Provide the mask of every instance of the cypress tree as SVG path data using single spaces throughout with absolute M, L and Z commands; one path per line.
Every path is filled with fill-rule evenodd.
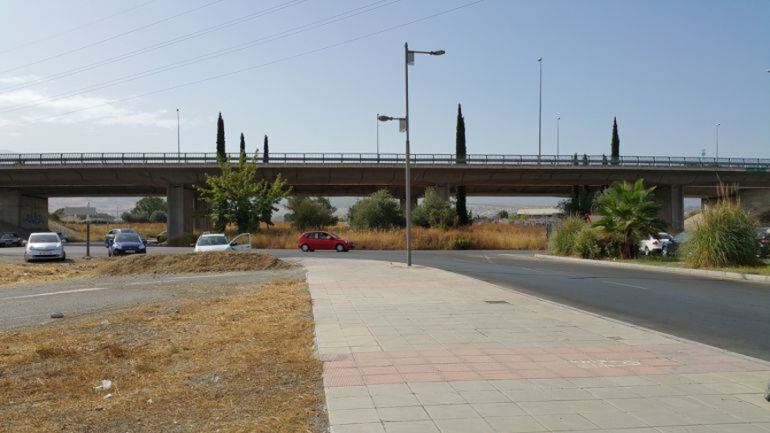
M 246 151 L 245 138 L 243 133 L 241 133 L 240 138 L 240 160 L 241 162 L 245 162 L 246 158 Z
M 226 159 L 225 141 L 224 122 L 220 111 L 217 124 L 217 138 L 216 142 L 217 162 L 224 162 Z
M 611 143 L 611 156 L 612 164 L 614 165 L 618 164 L 619 160 L 619 151 L 620 141 L 618 132 L 617 121 L 615 117 L 613 120 L 612 136 Z
M 465 164 L 465 159 L 467 155 L 465 131 L 465 124 L 461 109 L 461 105 L 459 103 L 458 106 L 456 132 L 456 163 L 461 164 Z M 469 222 L 467 207 L 465 186 L 461 185 L 456 186 L 456 211 L 458 215 L 458 223 L 461 225 L 467 225 Z
M 269 153 L 268 136 L 266 135 L 264 136 L 263 155 L 263 163 L 268 163 L 269 161 Z

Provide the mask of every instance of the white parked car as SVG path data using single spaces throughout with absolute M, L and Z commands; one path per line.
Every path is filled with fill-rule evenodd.
M 40 232 L 38 233 L 32 233 L 29 237 L 27 241 L 24 257 L 25 261 L 29 262 L 35 260 L 58 260 L 63 261 L 67 258 L 60 238 L 56 233 L 50 232 Z
M 205 233 L 199 237 L 195 245 L 195 252 L 231 251 L 243 251 L 251 249 L 251 235 L 247 233 L 237 236 L 228 242 L 226 234 L 213 234 Z
M 639 251 L 646 255 L 660 253 L 662 254 L 669 249 L 664 247 L 673 241 L 673 237 L 669 233 L 663 232 L 659 232 L 656 237 L 651 235 L 639 242 Z

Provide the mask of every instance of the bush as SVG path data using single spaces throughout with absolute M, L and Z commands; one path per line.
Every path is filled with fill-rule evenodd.
M 468 235 L 462 234 L 452 239 L 451 248 L 457 250 L 467 250 L 472 248 L 473 244 L 471 237 Z
M 595 229 L 585 223 L 575 235 L 573 249 L 572 253 L 586 259 L 593 259 L 601 257 L 601 249 L 599 237 Z
M 556 255 L 569 256 L 573 255 L 575 250 L 575 242 L 578 234 L 586 224 L 580 216 L 573 215 L 559 221 L 555 226 L 548 243 L 548 248 L 551 253 Z
M 392 197 L 388 191 L 383 189 L 378 191 L 366 198 L 359 201 L 352 206 L 349 211 L 349 222 L 352 228 L 363 230 L 378 229 L 388 229 L 405 225 L 402 211 L 397 201 Z
M 720 199 L 715 205 L 708 207 L 704 210 L 702 220 L 695 228 L 683 246 L 685 260 L 693 267 L 703 267 L 752 266 L 760 263 L 756 256 L 757 248 L 757 243 L 754 236 L 754 230 L 757 224 L 754 215 L 742 208 L 738 202 L 728 199 Z
M 157 210 L 151 214 L 149 218 L 149 222 L 153 222 L 158 223 L 167 222 L 167 215 L 165 211 Z
M 150 215 L 145 212 L 135 212 L 126 212 L 122 213 L 121 218 L 124 222 L 148 222 L 150 219 Z
M 415 225 L 427 228 L 447 228 L 456 226 L 459 221 L 457 213 L 450 202 L 442 197 L 435 188 L 429 187 L 425 191 L 425 196 L 421 204 L 414 209 L 412 213 L 412 221 Z
M 327 198 L 323 197 L 314 198 L 306 197 L 290 197 L 286 206 L 291 212 L 286 215 L 286 221 L 291 222 L 292 227 L 301 230 L 320 228 L 334 225 L 338 223 L 338 218 L 333 214 L 336 210 Z

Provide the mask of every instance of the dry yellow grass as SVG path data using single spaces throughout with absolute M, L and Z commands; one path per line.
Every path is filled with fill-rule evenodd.
M 445 230 L 432 228 L 428 229 L 419 227 L 413 228 L 413 249 L 440 250 L 454 249 L 455 240 L 461 237 L 470 237 L 472 249 L 512 249 L 517 250 L 546 249 L 546 235 L 544 227 L 527 227 L 508 224 L 486 224 Z M 328 229 L 336 234 L 354 241 L 357 249 L 386 250 L 405 249 L 405 229 L 398 229 L 382 231 L 358 231 L 345 226 L 336 226 Z M 257 248 L 295 248 L 301 232 L 293 229 L 287 223 L 277 223 L 275 226 L 263 229 L 252 237 L 252 243 Z
M 326 427 L 321 377 L 322 365 L 312 354 L 314 328 L 308 291 L 301 280 L 269 284 L 260 291 L 217 299 L 185 301 L 179 304 L 165 304 L 115 311 L 49 326 L 0 333 L 0 430 L 26 433 L 60 431 L 93 432 L 269 432 L 273 433 L 322 432 Z M 103 378 L 113 381 L 115 387 L 108 391 L 94 390 Z
M 258 253 L 231 253 L 223 252 L 200 254 L 192 253 L 174 254 L 136 255 L 132 256 L 75 260 L 62 263 L 18 264 L 8 264 L 0 263 L 0 284 L 21 283 L 101 276 L 140 274 L 155 274 L 252 271 L 289 268 L 293 265 L 266 254 Z
M 105 224 L 103 225 L 91 224 L 91 241 L 97 241 L 104 240 L 108 231 L 114 229 L 127 228 L 131 228 L 137 231 L 145 238 L 153 238 L 159 233 L 166 230 L 166 223 L 122 223 L 120 224 Z M 84 241 L 86 236 L 86 225 L 74 223 L 61 223 L 66 227 L 78 233 L 78 235 L 71 237 L 70 241 Z

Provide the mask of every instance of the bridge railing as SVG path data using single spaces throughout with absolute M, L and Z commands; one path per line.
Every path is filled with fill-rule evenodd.
M 605 155 L 541 155 L 472 154 L 463 159 L 456 158 L 454 154 L 411 154 L 411 162 L 416 165 L 436 165 L 459 164 L 482 165 L 523 166 L 574 166 L 704 168 L 728 168 L 770 170 L 770 158 L 717 158 L 695 157 L 653 156 L 622 156 L 615 159 Z M 19 166 L 166 166 L 212 166 L 217 164 L 217 153 L 20 153 L 16 154 L 0 154 L 0 167 Z M 265 159 L 263 155 L 258 155 L 259 162 L 269 164 L 405 164 L 405 154 L 390 153 L 274 153 Z M 231 153 L 227 155 L 230 161 L 237 161 L 240 155 Z

